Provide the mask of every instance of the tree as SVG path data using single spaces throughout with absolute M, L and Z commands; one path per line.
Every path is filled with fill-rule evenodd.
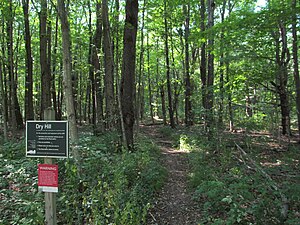
M 110 26 L 108 12 L 108 5 L 107 0 L 102 0 L 102 10 L 103 32 L 103 47 L 104 57 L 105 77 L 104 81 L 105 85 L 105 89 L 106 121 L 106 126 L 111 129 L 113 122 L 113 115 L 115 111 L 114 83 L 113 74 L 114 62 L 111 42 L 110 31 Z
M 171 86 L 170 67 L 169 48 L 169 40 L 168 42 L 169 35 L 169 31 L 167 17 L 167 0 L 164 0 L 164 35 L 165 41 L 164 39 L 165 47 L 165 51 L 166 69 L 166 77 L 167 83 L 168 101 L 168 107 L 170 122 L 170 126 L 173 128 L 175 128 L 174 114 L 173 107 L 172 93 Z
M 29 22 L 29 12 L 28 14 L 29 8 L 29 1 L 27 0 L 22 0 L 24 17 L 25 35 L 24 34 L 26 53 L 26 69 L 27 73 L 25 81 L 25 118 L 26 120 L 30 120 L 34 119 L 33 102 L 33 63 L 31 49 L 31 38 Z
M 134 89 L 135 81 L 135 70 L 136 48 L 137 22 L 138 22 L 138 0 L 126 0 L 126 8 L 125 6 L 126 14 L 124 31 L 123 46 L 123 54 L 122 77 L 120 91 L 121 99 L 122 121 L 124 124 L 125 134 L 123 134 L 124 138 L 126 141 L 126 145 L 129 150 L 134 149 L 133 129 L 134 121 L 134 95 L 135 87 Z
M 210 126 L 213 121 L 213 116 L 214 96 L 214 51 L 213 53 L 214 47 L 214 34 L 212 29 L 214 25 L 214 14 L 215 4 L 214 0 L 209 0 L 208 3 L 208 29 L 210 29 L 210 35 L 208 39 L 208 47 L 207 45 L 208 51 L 208 55 L 207 60 L 208 64 L 207 81 L 207 101 L 208 125 Z
M 61 23 L 62 37 L 63 59 L 63 72 L 64 84 L 65 98 L 67 113 L 70 129 L 70 137 L 72 142 L 76 144 L 78 141 L 78 132 L 76 122 L 76 116 L 75 112 L 74 103 L 72 83 L 71 72 L 72 72 L 71 67 L 71 54 L 70 29 L 67 15 L 67 11 L 64 0 L 57 0 L 57 6 L 58 12 Z M 74 148 L 73 153 L 76 160 L 79 161 L 80 157 L 77 148 Z
M 48 14 L 47 5 L 47 0 L 43 0 L 41 1 L 40 22 L 40 56 L 41 78 L 41 110 L 40 114 L 41 118 L 43 118 L 43 114 L 45 109 L 51 108 L 52 104 L 51 99 L 51 78 L 50 67 L 48 59 L 49 55 L 48 54 L 48 45 L 50 45 L 50 43 L 48 43 L 47 24 L 47 12 Z
M 189 60 L 190 62 L 189 49 L 189 37 L 190 29 L 189 31 L 190 21 L 190 4 L 186 5 L 183 6 L 183 9 L 185 17 L 185 36 L 184 34 L 185 42 L 185 124 L 190 127 L 193 123 L 192 106 L 192 100 L 191 102 L 192 94 L 192 87 L 190 75 L 190 65 Z
M 298 54 L 298 50 L 297 43 L 298 45 L 297 28 L 297 20 L 296 7 L 297 5 L 296 0 L 292 0 L 292 11 L 293 9 L 292 18 L 292 34 L 293 40 L 292 44 L 293 58 L 294 76 L 296 93 L 296 111 L 298 122 L 298 132 L 300 136 L 300 86 L 299 69 Z

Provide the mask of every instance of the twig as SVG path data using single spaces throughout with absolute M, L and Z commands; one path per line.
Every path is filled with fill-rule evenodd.
M 150 211 L 149 213 L 151 217 L 152 217 L 155 222 L 158 221 L 156 219 Z
M 253 164 L 258 172 L 259 172 L 269 181 L 270 185 L 274 190 L 279 192 L 282 202 L 281 211 L 281 215 L 283 220 L 285 220 L 287 219 L 288 209 L 288 200 L 287 198 L 280 190 L 273 179 L 270 176 L 270 175 L 265 172 L 250 156 L 236 143 L 235 144 L 237 147 L 245 157 L 247 157 L 249 161 Z

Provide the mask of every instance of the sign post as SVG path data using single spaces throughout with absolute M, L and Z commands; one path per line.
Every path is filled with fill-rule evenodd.
M 58 166 L 53 164 L 53 158 L 68 158 L 68 121 L 55 121 L 55 113 L 53 109 L 48 109 L 44 111 L 44 115 L 45 121 L 26 121 L 26 157 L 44 157 L 44 164 L 39 164 L 38 167 L 38 182 L 39 190 L 45 192 L 45 224 L 50 225 L 57 225 L 56 212 L 56 192 L 58 192 Z

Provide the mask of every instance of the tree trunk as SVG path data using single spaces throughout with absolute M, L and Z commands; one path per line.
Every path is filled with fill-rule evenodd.
M 33 103 L 33 63 L 31 49 L 31 37 L 29 23 L 29 13 L 28 15 L 29 7 L 29 0 L 22 0 L 23 9 L 24 17 L 25 34 L 24 36 L 25 40 L 26 56 L 26 62 L 25 60 L 26 66 L 26 71 L 27 73 L 25 79 L 25 120 L 33 120 L 34 118 Z
M 89 29 L 89 45 L 88 56 L 89 74 L 89 78 L 91 86 L 91 90 L 92 108 L 92 122 L 94 133 L 94 134 L 98 133 L 96 131 L 96 88 L 94 72 L 93 60 L 94 54 L 94 47 L 92 29 L 92 14 L 90 2 L 88 2 L 89 20 L 89 25 L 88 23 Z
M 206 41 L 203 41 L 202 46 L 201 44 L 200 63 L 200 74 L 202 86 L 201 88 L 202 92 L 202 104 L 204 109 L 207 109 L 207 98 L 206 89 L 207 81 L 206 62 Z M 201 4 L 200 15 L 201 18 L 200 27 L 201 32 L 204 33 L 205 31 L 205 13 L 206 9 L 205 0 L 201 0 Z M 206 117 L 205 119 L 204 117 L 205 122 L 206 124 Z M 203 116 L 205 117 L 205 115 Z
M 64 0 L 58 0 L 57 3 L 58 12 L 61 23 L 62 37 L 63 60 L 63 70 L 64 86 L 66 106 L 70 130 L 70 134 L 71 142 L 76 143 L 78 142 L 78 133 L 77 129 L 75 112 L 73 94 L 71 71 L 71 50 L 70 33 L 70 29 Z M 76 160 L 79 160 L 79 152 L 73 151 L 74 156 Z
M 52 73 L 52 80 L 51 84 L 52 86 L 51 90 L 52 96 L 53 106 L 55 113 L 55 119 L 58 120 L 59 120 L 58 107 L 58 102 L 56 94 L 56 71 L 57 55 L 58 37 L 58 16 L 56 16 L 55 29 L 54 45 L 53 56 Z
M 219 89 L 220 93 L 219 110 L 219 115 L 218 122 L 221 126 L 223 124 L 223 120 L 224 102 L 224 92 L 225 94 L 224 85 L 224 70 L 225 72 L 224 64 L 225 66 L 224 59 L 224 43 L 225 33 L 224 28 L 221 29 L 220 40 L 220 77 L 219 82 L 220 80 Z M 226 9 L 227 0 L 223 0 L 223 2 L 221 14 L 221 23 L 223 23 L 225 19 L 225 15 Z
M 136 108 L 136 119 L 137 129 L 139 129 L 139 123 L 142 118 L 142 107 L 143 101 L 142 86 L 144 70 L 144 34 L 145 14 L 145 8 L 146 0 L 143 1 L 142 18 L 140 32 L 140 48 L 139 67 L 137 79 L 138 79 L 137 82 L 138 91 L 137 89 Z
M 276 53 L 277 75 L 277 84 L 275 84 L 279 97 L 280 101 L 281 115 L 282 135 L 290 135 L 290 113 L 289 96 L 287 88 L 288 78 L 288 73 L 287 68 L 289 63 L 290 57 L 289 51 L 287 45 L 287 36 L 286 29 L 285 25 L 283 21 L 280 21 L 278 25 L 279 31 L 275 37 Z
M 214 0 L 208 0 L 208 29 L 210 29 L 210 32 L 208 40 L 208 64 L 207 85 L 207 100 L 208 126 L 210 126 L 213 122 L 213 116 L 214 96 L 214 87 L 213 89 L 214 81 L 214 51 L 213 53 L 214 47 L 214 37 L 212 29 L 214 25 L 214 14 L 215 4 Z
M 150 68 L 150 51 L 149 40 L 149 36 L 147 32 L 147 71 L 148 83 L 149 99 L 150 116 L 152 123 L 154 123 L 153 106 L 153 100 L 152 87 Z
M 102 82 L 100 70 L 101 69 L 100 60 L 98 54 L 101 48 L 102 36 L 102 20 L 101 7 L 101 3 L 97 1 L 96 8 L 96 13 L 97 17 L 96 24 L 96 29 L 93 40 L 92 57 L 92 63 L 94 70 L 95 81 L 95 85 L 96 109 L 96 132 L 103 132 L 104 130 L 103 117 L 104 119 L 103 112 L 103 97 Z
M 7 107 L 5 99 L 6 98 L 6 94 L 4 90 L 3 83 L 4 78 L 3 80 L 2 66 L 2 62 L 0 60 L 0 85 L 1 101 L 2 99 L 1 103 L 2 107 L 1 106 L 3 119 L 3 124 L 4 140 L 5 142 L 8 141 L 8 130 L 7 123 L 8 125 L 7 111 Z
M 8 67 L 9 77 L 10 103 L 10 117 L 12 132 L 12 137 L 15 138 L 16 136 L 17 127 L 16 112 L 16 101 L 15 103 L 16 97 L 15 99 L 16 93 L 15 78 L 14 74 L 14 70 L 13 41 L 13 20 L 12 1 L 10 1 L 9 4 L 9 13 L 8 11 L 9 18 L 7 22 L 7 40 L 8 60 Z
M 293 51 L 293 59 L 294 75 L 296 94 L 296 107 L 297 111 L 298 127 L 298 133 L 300 137 L 300 84 L 299 71 L 298 52 L 298 43 L 297 38 L 298 40 L 297 33 L 297 20 L 296 7 L 297 5 L 296 0 L 292 0 L 292 8 L 294 11 L 292 15 L 292 31 L 293 41 L 292 45 Z
M 113 67 L 114 65 L 111 43 L 110 30 L 110 26 L 108 14 L 108 5 L 107 0 L 103 0 L 102 3 L 102 9 L 103 31 L 103 46 L 104 56 L 105 76 L 104 83 L 105 91 L 106 119 L 106 127 L 110 129 L 115 121 L 114 120 L 113 118 L 115 102 L 114 91 Z
M 126 0 L 126 8 L 125 6 L 126 14 L 124 32 L 124 39 L 123 56 L 122 77 L 120 90 L 121 98 L 121 107 L 124 126 L 125 132 L 124 137 L 125 135 L 126 145 L 129 150 L 134 148 L 133 130 L 134 120 L 134 96 L 135 86 L 134 88 L 135 80 L 135 70 L 136 48 L 137 22 L 138 22 L 138 0 Z
M 169 113 L 170 123 L 171 128 L 175 128 L 174 114 L 173 110 L 172 93 L 171 87 L 170 68 L 169 55 L 168 32 L 167 12 L 167 0 L 164 0 L 164 19 L 165 45 L 165 51 L 166 69 L 167 88 L 168 96 L 168 109 Z
M 47 25 L 47 0 L 43 0 L 41 1 L 40 22 L 40 56 L 41 78 L 41 107 L 40 116 L 42 120 L 43 118 L 43 113 L 45 109 L 51 108 L 52 105 L 51 100 L 51 77 L 47 51 L 48 50 L 48 46 Z
M 190 66 L 189 59 L 190 61 L 189 50 L 189 38 L 190 28 L 189 30 L 190 22 L 190 7 L 189 3 L 186 7 L 186 5 L 182 6 L 184 7 L 183 9 L 185 17 L 185 32 L 184 36 L 185 46 L 185 122 L 186 126 L 190 126 L 193 125 L 192 100 L 191 102 L 192 92 L 192 87 L 190 75 Z

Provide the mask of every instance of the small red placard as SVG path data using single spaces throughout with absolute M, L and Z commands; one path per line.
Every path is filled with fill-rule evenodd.
M 48 164 L 39 164 L 38 167 L 38 184 L 39 190 L 46 192 L 58 192 L 58 165 Z

